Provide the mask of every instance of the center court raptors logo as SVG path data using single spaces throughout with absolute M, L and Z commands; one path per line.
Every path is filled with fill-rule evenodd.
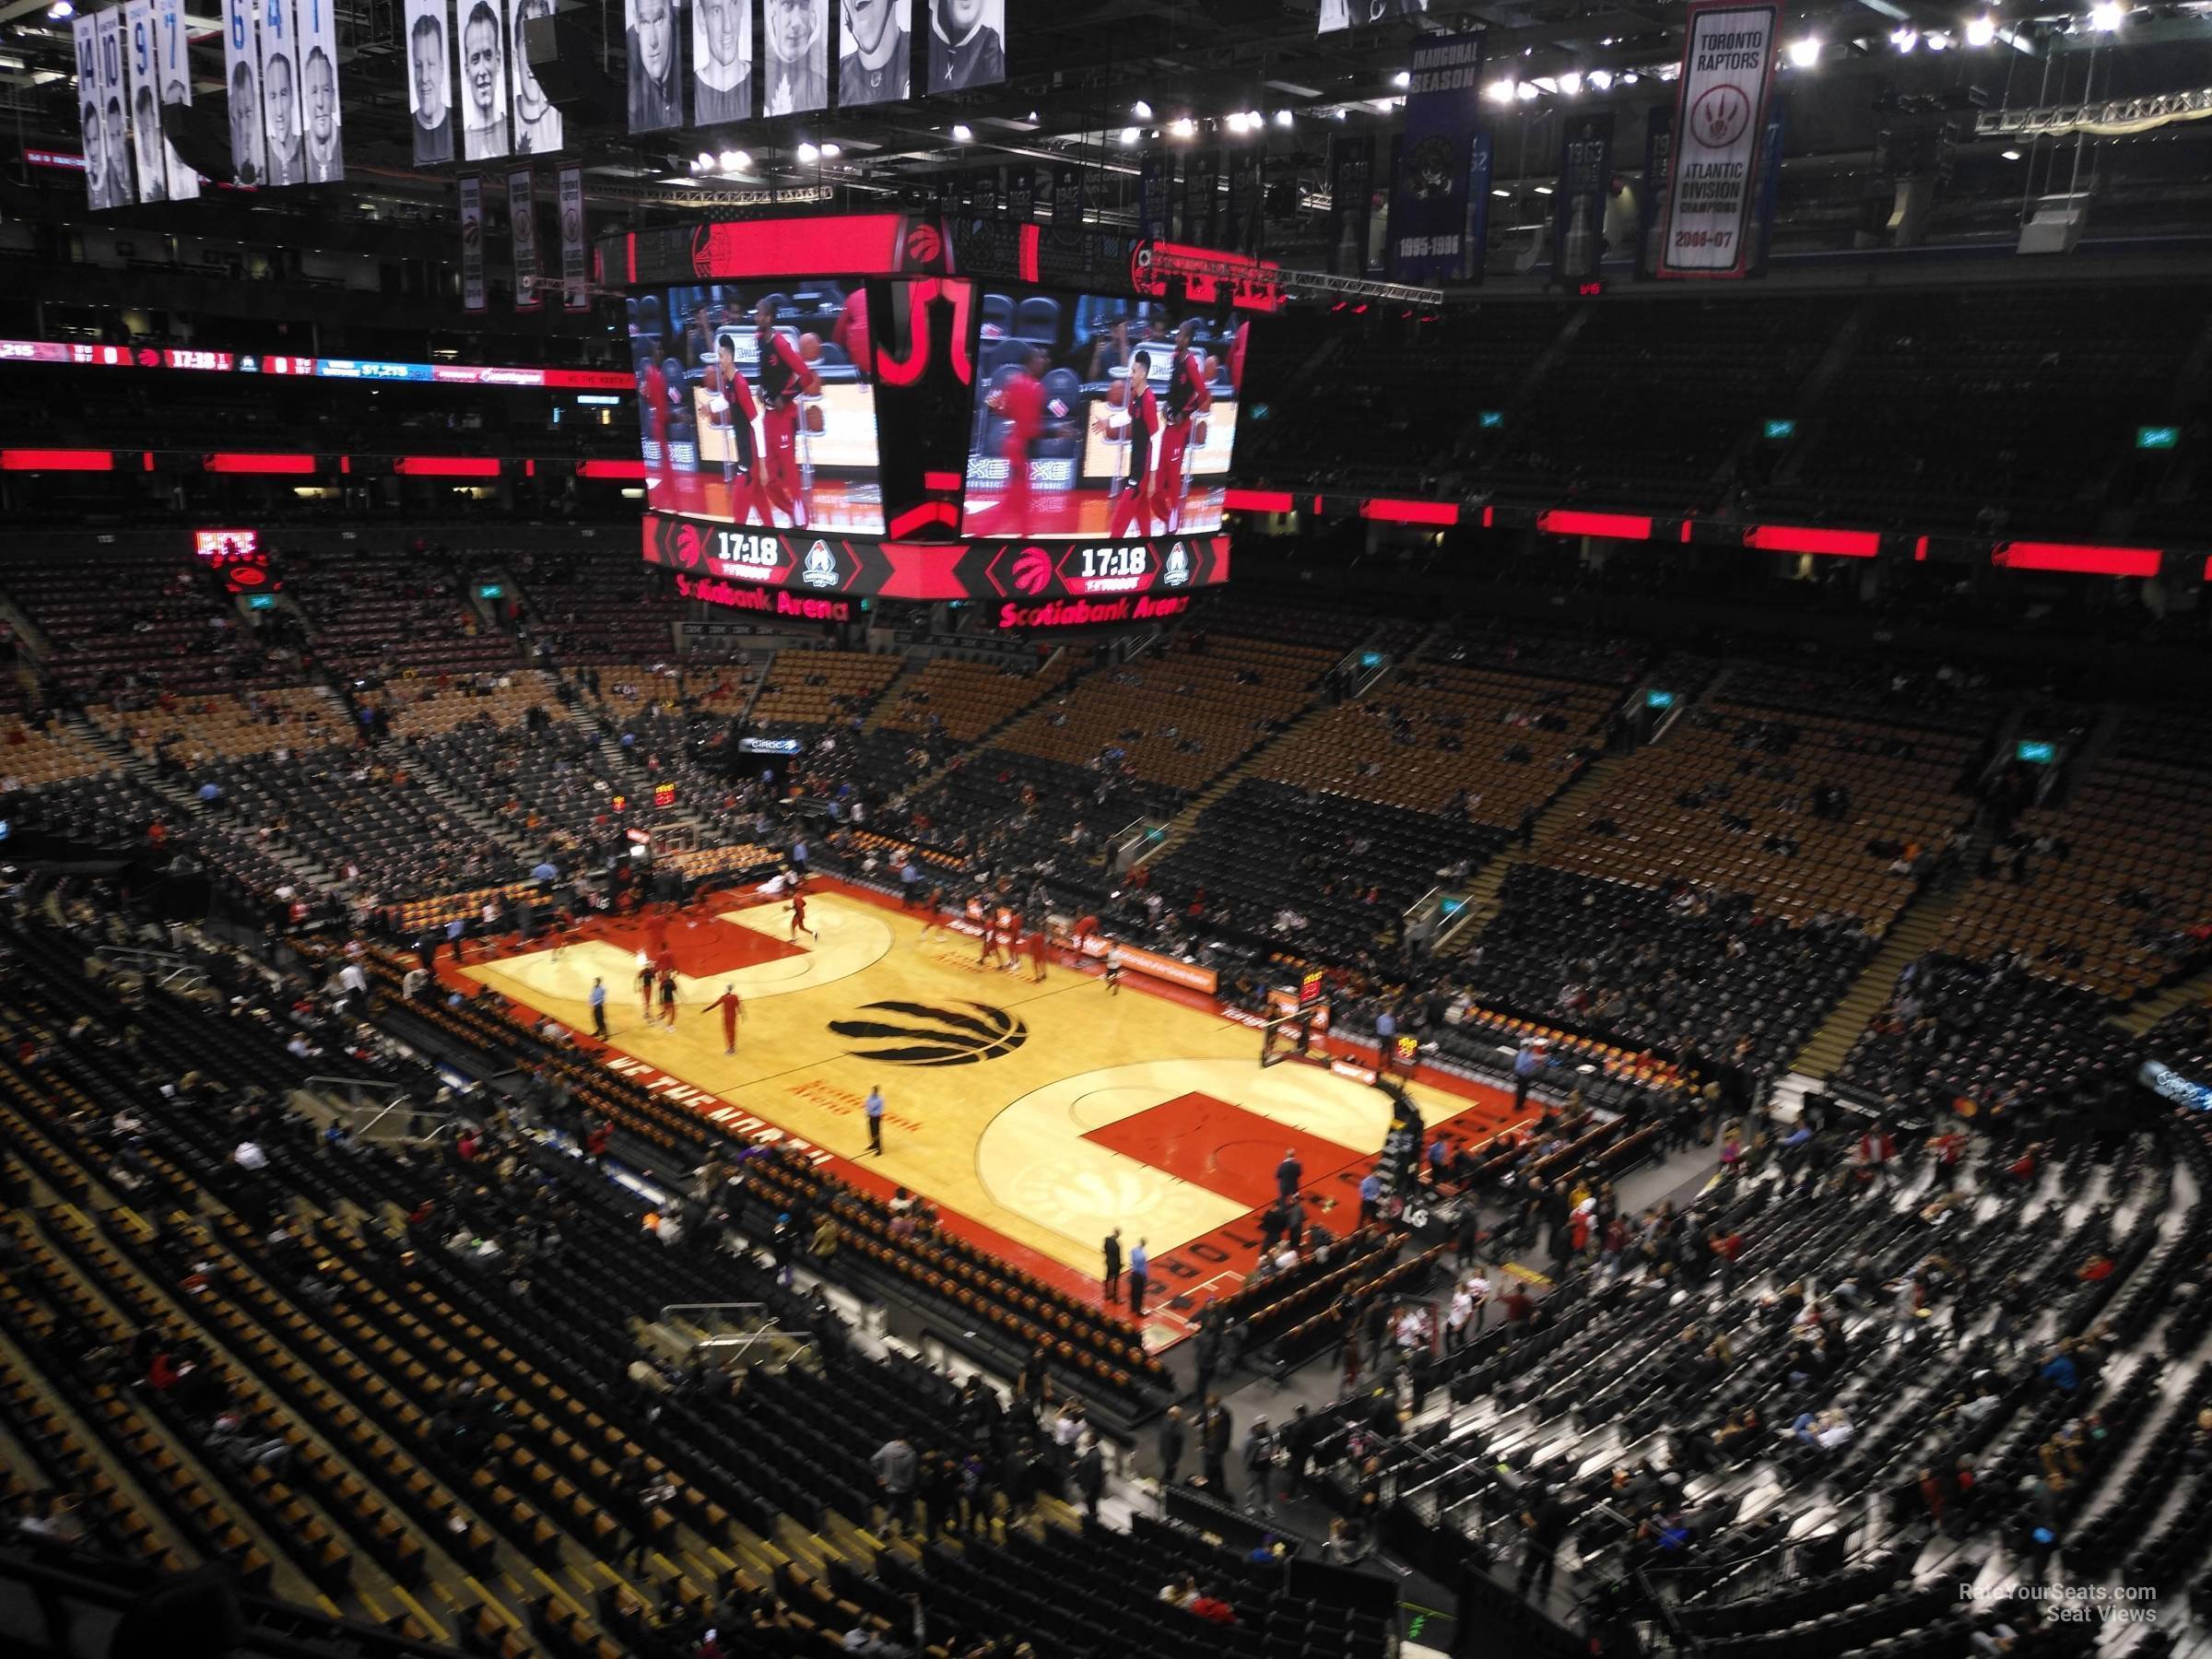
M 1699 140 L 1708 148 L 1722 149 L 1731 147 L 1746 129 L 1750 118 L 1750 100 L 1742 88 L 1731 83 L 1723 83 L 1710 88 L 1698 99 L 1690 112 L 1690 124 Z
M 845 1019 L 829 1021 L 829 1030 L 841 1037 L 882 1042 L 887 1046 L 853 1050 L 855 1058 L 921 1066 L 971 1065 L 1009 1054 L 1027 1041 L 1027 1025 L 1009 1011 L 970 1000 L 948 1007 L 900 1001 L 862 1004 L 862 1013 L 877 1010 L 899 1018 Z
M 1012 569 L 1012 578 L 1017 590 L 1026 595 L 1034 596 L 1042 593 L 1050 583 L 1052 575 L 1052 562 L 1050 555 L 1041 547 L 1029 547 L 1018 555 Z

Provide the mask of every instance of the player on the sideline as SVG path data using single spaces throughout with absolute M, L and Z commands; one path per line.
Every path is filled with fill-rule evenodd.
M 1041 926 L 1030 935 L 1027 941 L 1027 948 L 1031 969 L 1030 978 L 1033 982 L 1043 982 L 1047 976 L 1047 940 L 1044 929 Z
M 995 963 L 1003 967 L 1000 958 L 999 932 L 994 919 L 985 912 L 980 929 L 981 947 L 978 964 L 979 968 L 988 968 Z
M 926 941 L 934 932 L 946 925 L 944 918 L 944 888 L 939 884 L 930 887 L 924 907 L 925 912 L 923 925 L 917 939 L 917 944 Z
M 1106 958 L 1104 972 L 1104 981 L 1109 995 L 1118 995 L 1122 973 L 1122 963 L 1118 947 L 1110 947 Z
M 791 902 L 791 916 L 789 938 L 795 939 L 801 932 L 818 941 L 820 935 L 806 925 L 806 900 L 803 890 L 794 889 Z
M 663 971 L 660 981 L 660 1001 L 663 1018 L 672 1030 L 677 1024 L 677 974 L 672 967 Z
M 644 951 L 639 953 L 640 970 L 637 979 L 641 1006 L 642 1018 L 649 1023 L 653 1019 L 653 992 L 657 975 L 655 966 Z

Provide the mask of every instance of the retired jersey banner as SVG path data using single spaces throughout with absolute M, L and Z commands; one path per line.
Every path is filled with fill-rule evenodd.
M 1466 281 L 1468 254 L 1465 235 L 1468 164 L 1480 112 L 1481 35 L 1425 36 L 1413 47 L 1401 159 L 1394 182 L 1390 226 L 1392 274 L 1396 280 L 1419 283 Z
M 465 312 L 483 312 L 487 307 L 482 186 L 480 177 L 471 174 L 459 179 L 460 217 L 463 246 L 462 253 L 463 303 Z
M 154 53 L 160 107 L 190 107 L 193 102 L 193 84 L 189 56 L 189 40 L 183 15 L 182 0 L 153 0 Z M 163 139 L 168 199 L 174 201 L 195 199 L 199 194 L 200 175 Z
M 112 7 L 96 16 L 99 81 L 99 104 L 102 139 L 101 155 L 107 177 L 106 204 L 110 206 L 126 206 L 136 200 L 133 149 L 128 122 L 127 93 L 125 83 L 125 18 L 122 7 Z
M 1609 111 L 1570 114 L 1565 123 L 1555 198 L 1554 277 L 1564 287 L 1589 282 L 1598 276 L 1605 247 L 1603 230 L 1611 182 L 1614 116 Z
M 312 183 L 340 182 L 345 176 L 341 112 L 337 71 L 337 47 L 334 0 L 297 0 L 307 182 Z
M 539 310 L 543 300 L 539 241 L 535 218 L 535 172 L 529 168 L 512 171 L 508 176 L 508 196 L 515 284 L 515 307 L 520 312 Z
M 1700 0 L 1689 11 L 1675 119 L 1674 162 L 1658 273 L 1661 277 L 1739 277 L 1746 272 L 1747 224 L 1755 202 L 1756 165 L 1774 71 L 1779 7 L 1773 4 L 1744 4 L 1741 0 Z
M 131 119 L 132 147 L 141 201 L 164 202 L 168 196 L 168 175 L 159 109 L 157 50 L 153 0 L 128 0 L 123 10 L 125 31 L 125 78 Z
M 1331 205 L 1328 221 L 1330 253 L 1325 265 L 1329 274 L 1359 277 L 1365 272 L 1371 219 L 1372 186 L 1375 143 L 1372 134 L 1341 135 L 1332 136 L 1330 158 Z
M 233 182 L 241 185 L 259 185 L 265 172 L 265 145 L 260 110 L 261 69 L 257 0 L 224 0 L 224 45 Z
M 1746 268 L 1747 276 L 1758 276 L 1765 274 L 1777 207 L 1787 100 L 1779 88 L 1771 98 L 1757 159 L 1757 198 L 1751 222 Z
M 80 12 L 71 19 L 76 70 L 76 90 L 80 119 L 80 138 L 86 161 L 87 197 L 88 208 L 96 210 L 108 206 L 108 185 L 102 142 L 104 130 L 99 97 L 98 33 L 94 17 Z
M 561 264 L 564 310 L 582 312 L 591 308 L 588 291 L 584 196 L 582 168 L 563 168 L 559 176 L 559 197 L 561 234 Z
M 264 182 L 272 186 L 294 186 L 306 181 L 305 147 L 300 121 L 300 53 L 290 0 L 261 0 L 259 11 L 263 116 L 266 162 Z

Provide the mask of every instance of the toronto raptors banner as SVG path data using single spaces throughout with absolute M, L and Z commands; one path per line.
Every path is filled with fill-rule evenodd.
M 518 311 L 527 312 L 538 310 L 542 304 L 540 252 L 535 216 L 535 172 L 526 168 L 511 171 L 508 176 L 508 202 L 513 253 L 515 306 Z
M 159 100 L 160 107 L 189 107 L 193 101 L 193 85 L 182 0 L 154 0 L 153 15 Z M 164 140 L 168 198 L 176 202 L 198 197 L 200 181 L 198 173 Z
M 1756 164 L 1773 74 L 1779 7 L 1772 4 L 1743 4 L 1741 0 L 1701 0 L 1689 10 L 1675 119 L 1674 163 L 1658 273 L 1662 277 L 1739 277 L 1746 270 L 1747 220 L 1754 203 Z
M 561 232 L 561 260 L 564 309 L 571 312 L 589 310 L 583 183 L 582 168 L 563 168 L 559 176 L 559 197 Z
M 157 41 L 153 0 L 128 0 L 123 10 L 125 32 L 124 64 L 134 159 L 141 200 L 150 204 L 168 199 L 168 174 L 159 111 Z
M 1141 162 L 1139 194 L 1139 237 L 1147 241 L 1169 239 L 1172 234 L 1169 218 L 1173 172 L 1171 157 L 1155 151 Z
M 1034 211 L 1035 176 L 1033 165 L 1027 161 L 1017 161 L 1009 165 L 1006 195 L 1008 213 L 1018 221 L 1026 223 L 1031 220 Z
M 1365 272 L 1371 215 L 1371 196 L 1375 143 L 1371 134 L 1333 135 L 1330 159 L 1331 205 L 1328 223 L 1330 250 L 1326 269 L 1333 275 L 1359 276 Z
M 88 207 L 97 210 L 108 206 L 107 171 L 102 151 L 103 125 L 99 101 L 98 45 L 96 22 L 92 16 L 79 13 L 71 20 L 77 73 L 76 91 L 80 118 L 80 137 L 86 160 Z
M 1413 49 L 1401 159 L 1394 179 L 1391 207 L 1391 269 L 1395 279 L 1424 284 L 1467 280 L 1468 252 L 1465 241 L 1470 151 L 1480 113 L 1481 36 L 1476 35 L 1425 36 Z
M 1645 158 L 1639 206 L 1637 275 L 1640 279 L 1655 278 L 1665 223 L 1667 200 L 1670 189 L 1673 152 L 1673 111 L 1663 106 L 1651 110 L 1648 120 Z
M 1564 287 L 1588 282 L 1597 276 L 1605 250 L 1604 225 L 1610 187 L 1614 116 L 1609 111 L 1571 114 L 1564 124 L 1558 183 L 1555 194 L 1554 276 Z
M 487 306 L 482 189 L 480 177 L 470 173 L 458 180 L 462 240 L 462 276 L 464 310 L 481 312 Z
M 970 176 L 970 210 L 972 215 L 980 218 L 994 218 L 1000 209 L 1002 198 L 1002 169 L 991 167 L 974 171 Z

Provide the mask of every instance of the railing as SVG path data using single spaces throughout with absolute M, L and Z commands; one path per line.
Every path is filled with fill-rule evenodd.
M 188 959 L 170 953 L 134 947 L 102 947 L 97 954 L 116 968 L 135 971 L 150 982 L 173 994 L 195 991 L 208 984 L 204 970 Z
M 347 1121 L 347 1128 L 357 1141 L 375 1138 L 374 1132 L 395 1113 L 400 1115 L 400 1130 L 382 1138 L 418 1145 L 430 1143 L 454 1127 L 460 1114 L 429 1109 L 417 1102 L 404 1088 L 383 1079 L 311 1075 L 301 1088 L 320 1097 L 333 1113 Z M 427 1133 L 416 1134 L 413 1122 L 419 1117 L 436 1120 Z
M 726 1363 L 749 1363 L 763 1357 L 790 1359 L 816 1344 L 812 1333 L 785 1331 L 775 1325 L 768 1304 L 757 1301 L 726 1302 L 666 1304 L 660 1309 L 659 1323 L 665 1329 L 693 1329 L 700 1334 L 685 1345 L 685 1357 L 700 1356 Z

